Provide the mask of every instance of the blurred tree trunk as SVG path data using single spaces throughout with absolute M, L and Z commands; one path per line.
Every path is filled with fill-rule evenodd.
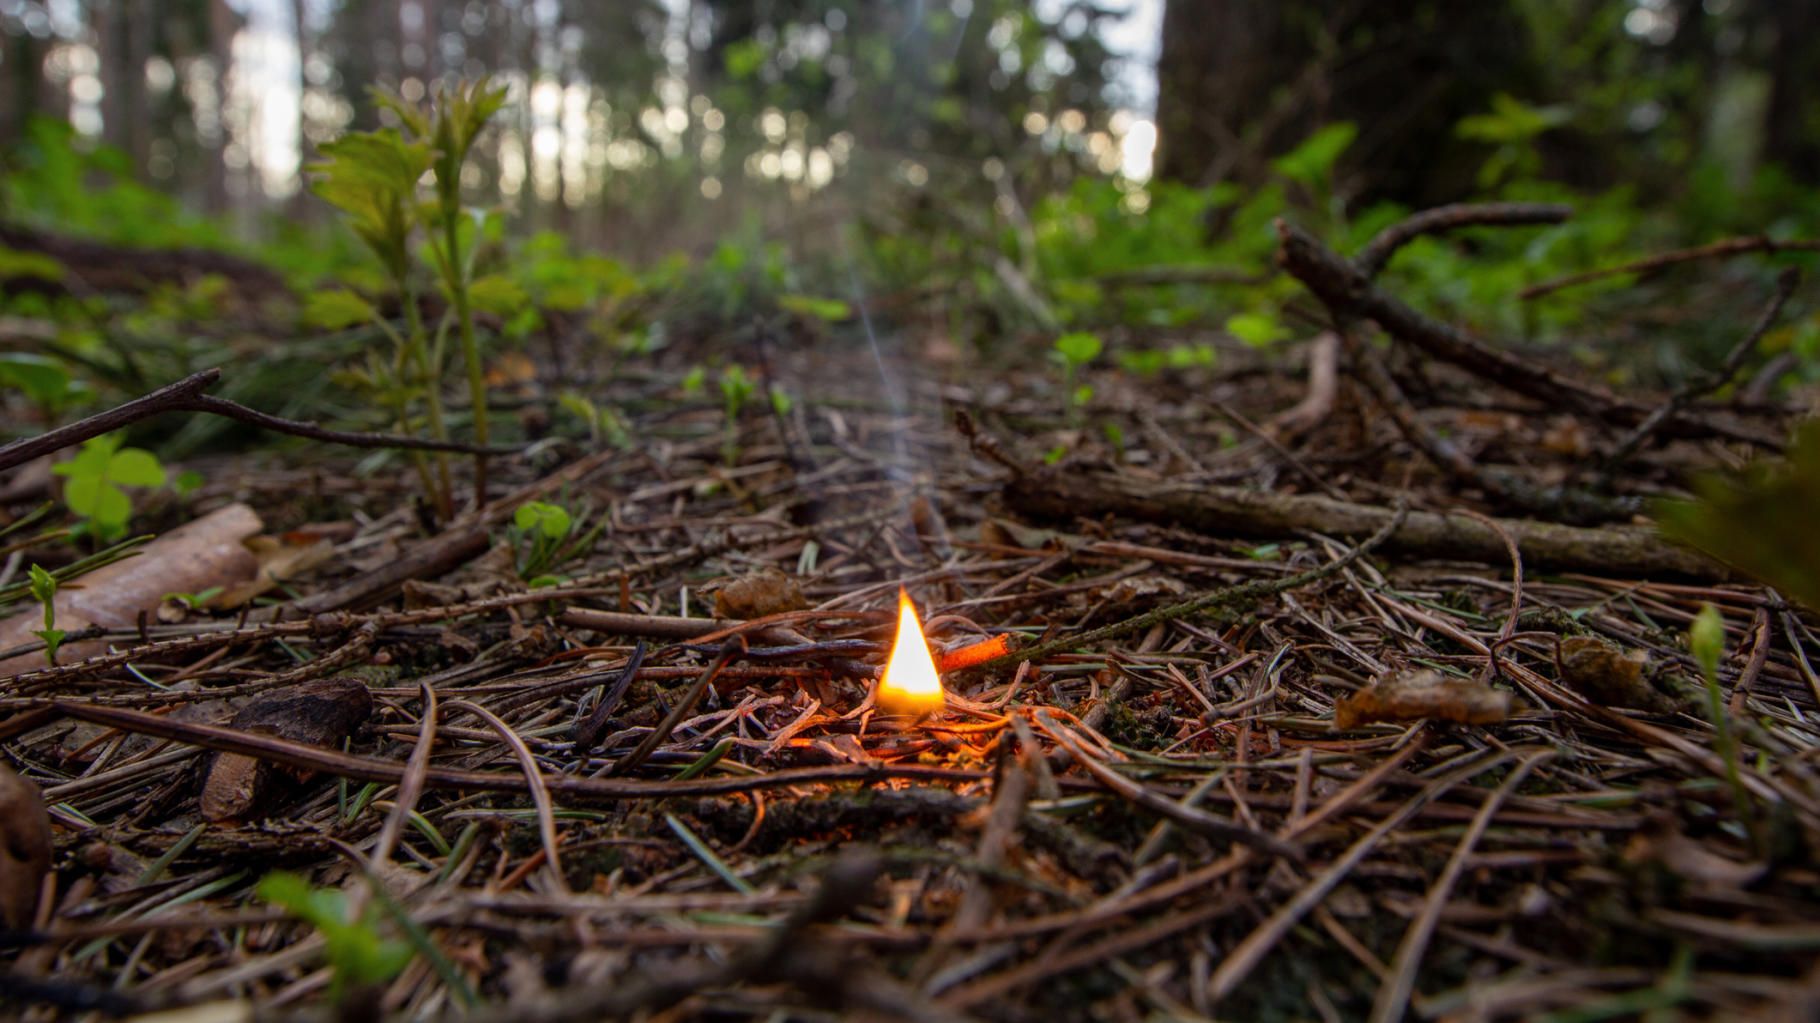
M 1292 7 L 1310 9 L 1333 6 L 1328 0 L 1284 0 L 1280 3 L 1259 3 L 1248 0 L 1167 0 L 1158 73 L 1157 123 L 1158 127 L 1157 177 L 1204 186 L 1228 176 L 1247 156 L 1242 138 L 1248 126 L 1255 126 L 1273 91 L 1288 84 L 1309 56 L 1285 28 Z
M 0 138 L 15 140 L 22 137 L 27 121 L 35 114 L 44 113 L 43 65 L 49 50 L 46 42 L 22 30 L 4 35 L 4 63 L 6 86 L 0 93 Z
M 1775 0 L 1767 6 L 1772 15 L 1775 35 L 1769 58 L 1769 70 L 1772 82 L 1767 114 L 1764 157 L 1783 166 L 1796 180 L 1809 184 L 1820 182 L 1820 94 L 1815 77 L 1820 73 L 1820 0 Z
M 1548 55 L 1532 55 L 1515 0 L 1429 0 L 1390 5 L 1354 0 L 1167 0 L 1158 75 L 1158 177 L 1203 186 L 1225 179 L 1253 185 L 1267 176 L 1270 159 L 1287 151 L 1324 123 L 1354 121 L 1360 134 L 1341 165 L 1347 191 L 1420 204 L 1448 201 L 1470 191 L 1482 152 L 1454 137 L 1454 125 L 1464 116 L 1485 111 L 1499 90 L 1523 97 L 1535 89 L 1536 69 Z
M 128 154 L 135 175 L 144 175 L 150 140 L 150 114 L 146 86 L 146 64 L 149 56 L 155 20 L 150 0 L 116 0 L 96 5 L 94 12 L 103 88 L 102 107 L 104 140 Z
M 198 126 L 198 144 L 202 151 L 204 208 L 210 215 L 221 215 L 228 210 L 227 170 L 223 153 L 229 135 L 226 110 L 228 98 L 227 81 L 232 63 L 232 43 L 239 26 L 239 17 L 225 0 L 208 0 L 208 39 L 209 61 L 213 69 L 212 87 L 214 94 L 213 124 Z

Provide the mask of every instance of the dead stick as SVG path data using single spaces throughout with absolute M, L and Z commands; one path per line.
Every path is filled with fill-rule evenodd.
M 1112 514 L 1144 521 L 1178 525 L 1216 535 L 1273 538 L 1310 531 L 1346 537 L 1368 536 L 1395 514 L 1392 509 L 1308 495 L 1287 495 L 1242 488 L 1141 481 L 1117 475 L 1047 469 L 1031 478 L 1009 481 L 1003 493 L 1008 504 L 1022 514 L 1061 520 Z M 1628 525 L 1586 528 L 1532 520 L 1500 519 L 1499 524 L 1516 539 L 1526 564 L 1563 570 L 1634 576 L 1675 576 L 1709 579 L 1728 579 L 1730 570 L 1703 555 L 1665 543 L 1651 528 Z M 1465 517 L 1414 510 L 1385 541 L 1385 548 L 1426 557 L 1500 563 L 1509 555 L 1498 532 Z
M 1750 330 L 1732 349 L 1716 371 L 1691 381 L 1652 412 L 1604 458 L 1604 470 L 1609 473 L 1627 461 L 1662 425 L 1696 400 L 1717 390 L 1735 377 L 1752 351 L 1777 320 L 1799 281 L 1799 269 L 1789 266 L 1779 275 L 1775 293 Z
M 668 738 L 700 701 L 708 686 L 736 655 L 744 651 L 746 646 L 744 639 L 736 636 L 723 643 L 719 652 L 681 697 L 655 729 L 630 753 L 612 765 L 608 772 L 609 776 L 624 774 L 637 768 Z
M 1520 299 L 1529 300 L 1567 288 L 1613 276 L 1630 273 L 1645 273 L 1684 263 L 1756 252 L 1769 254 L 1820 251 L 1820 240 L 1802 240 L 1776 241 L 1760 235 L 1726 239 L 1700 246 L 1659 254 L 1618 265 L 1577 273 L 1529 287 L 1519 293 Z
M 1271 595 L 1302 586 L 1338 572 L 1381 543 L 1401 525 L 1407 512 L 1406 507 L 1398 507 L 1375 533 L 1336 560 L 1307 571 L 1271 580 L 1260 580 L 1214 590 L 1193 599 L 1153 610 L 1088 632 L 1062 637 L 1009 653 L 985 662 L 985 666 L 1024 660 L 1034 661 L 1042 657 L 1146 629 L 1158 624 L 1218 607 L 1245 606 Z
M 332 430 L 299 421 L 273 416 L 203 392 L 219 380 L 221 370 L 212 367 L 100 413 L 34 437 L 22 439 L 0 447 L 0 470 L 16 467 L 31 460 L 166 412 L 189 411 L 215 414 L 274 431 L 342 445 L 367 448 L 396 448 L 470 453 L 514 454 L 514 448 L 495 448 L 390 434 Z
M 142 734 L 358 781 L 398 784 L 404 780 L 405 764 L 285 740 L 275 736 L 198 723 L 128 709 L 71 701 L 49 701 L 40 705 L 70 718 L 138 734 Z M 612 800 L 726 795 L 786 786 L 847 781 L 870 783 L 896 778 L 951 784 L 986 780 L 989 772 L 881 762 L 858 765 L 833 765 L 779 770 L 771 773 L 674 781 L 594 778 L 569 775 L 549 775 L 545 780 L 551 794 L 580 799 Z M 424 773 L 425 788 L 478 792 L 528 792 L 529 784 L 521 772 L 480 771 L 431 766 Z
M 1380 231 L 1354 256 L 1354 262 L 1368 278 L 1376 277 L 1396 251 L 1417 237 L 1472 226 L 1517 226 L 1558 224 L 1572 216 L 1572 207 L 1559 204 L 1497 202 L 1470 204 L 1452 204 L 1421 211 Z
M 1388 335 L 1429 355 L 1550 407 L 1564 406 L 1590 417 L 1627 426 L 1640 422 L 1650 413 L 1645 406 L 1516 356 L 1476 338 L 1450 324 L 1431 319 L 1379 288 L 1359 267 L 1330 250 L 1305 231 L 1280 218 L 1275 223 L 1280 240 L 1277 261 L 1317 296 L 1336 316 L 1375 320 Z M 1782 439 L 1737 425 L 1676 415 L 1665 424 L 1688 436 L 1719 436 L 1779 451 Z

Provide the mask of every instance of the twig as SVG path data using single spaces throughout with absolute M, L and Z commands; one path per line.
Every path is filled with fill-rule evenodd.
M 176 410 L 215 414 L 274 431 L 342 445 L 366 448 L 394 448 L 484 454 L 515 454 L 516 448 L 487 447 L 391 434 L 331 430 L 299 421 L 274 416 L 202 392 L 219 380 L 221 370 L 212 367 L 100 413 L 34 437 L 19 440 L 0 447 L 0 471 L 148 418 Z
M 1652 412 L 1615 446 L 1603 461 L 1603 471 L 1608 473 L 1623 465 L 1660 427 L 1695 401 L 1719 389 L 1736 376 L 1761 339 L 1775 323 L 1796 288 L 1800 275 L 1798 268 L 1788 267 L 1779 274 L 1775 293 L 1750 330 L 1731 350 L 1716 370 L 1690 381 Z
M 396 784 L 403 780 L 403 764 L 290 741 L 275 736 L 186 721 L 130 709 L 71 701 L 48 701 L 42 704 L 65 716 L 137 734 L 143 734 L 354 780 Z M 874 762 L 860 765 L 839 765 L 786 769 L 766 774 L 664 781 L 594 778 L 558 774 L 544 779 L 551 793 L 575 798 L 608 800 L 728 795 L 760 789 L 843 781 L 874 782 L 893 777 L 935 782 L 977 782 L 987 777 L 987 772 L 899 763 Z M 425 787 L 474 792 L 529 792 L 529 784 L 520 772 L 475 771 L 431 766 L 425 773 Z
M 1646 407 L 1517 356 L 1484 342 L 1451 325 L 1431 319 L 1380 289 L 1360 268 L 1331 251 L 1305 231 L 1280 218 L 1275 223 L 1280 240 L 1277 261 L 1315 294 L 1337 316 L 1372 320 L 1393 337 L 1439 359 L 1514 392 L 1552 406 L 1566 406 L 1582 414 L 1609 422 L 1634 425 L 1648 414 Z M 1740 426 L 1677 416 L 1667 421 L 1688 436 L 1717 436 L 1751 443 L 1774 450 L 1782 447 L 1779 438 Z
M 393 800 L 393 807 L 383 824 L 370 855 L 370 860 L 375 870 L 384 869 L 410 815 L 414 811 L 424 789 L 425 779 L 434 745 L 438 718 L 436 691 L 426 683 L 420 685 L 421 713 L 420 726 L 415 746 L 407 762 Z
M 563 894 L 569 890 L 559 859 L 559 838 L 555 829 L 554 807 L 546 782 L 534 756 L 522 738 L 501 718 L 472 701 L 458 699 L 449 701 L 449 709 L 464 711 L 477 717 L 499 734 L 515 755 L 525 776 L 537 817 L 546 865 L 551 874 L 551 894 Z
M 1029 470 L 1023 463 L 1006 452 L 998 440 L 980 427 L 969 412 L 963 408 L 955 408 L 953 416 L 956 428 L 968 442 L 971 449 L 979 456 L 1000 465 L 1020 477 L 1028 474 Z
M 1218 607 L 1241 607 L 1272 595 L 1312 583 L 1340 571 L 1383 542 L 1401 526 L 1408 511 L 1406 504 L 1401 504 L 1375 532 L 1336 560 L 1297 574 L 1270 580 L 1259 580 L 1214 590 L 1193 599 L 1153 610 L 1094 630 L 1059 638 L 1014 651 L 984 663 L 985 667 L 1023 660 L 1035 661 L 1043 657 L 1150 628 L 1154 625 Z
M 1577 273 L 1528 287 L 1519 293 L 1520 299 L 1529 300 L 1567 288 L 1613 276 L 1631 273 L 1645 273 L 1684 263 L 1756 252 L 1771 253 L 1820 251 L 1820 240 L 1776 241 L 1763 236 L 1750 236 L 1727 239 L 1700 246 L 1660 254 L 1609 267 Z
M 1389 416 L 1405 439 L 1448 475 L 1479 488 L 1499 502 L 1530 513 L 1541 513 L 1559 521 L 1582 525 L 1630 518 L 1641 508 L 1640 502 L 1630 498 L 1614 498 L 1582 489 L 1563 486 L 1542 487 L 1519 474 L 1493 466 L 1479 464 L 1423 423 L 1381 359 L 1356 337 L 1353 324 L 1341 324 L 1340 332 L 1366 389 Z
M 1393 1023 L 1404 1018 L 1421 960 L 1446 903 L 1470 856 L 1505 800 L 1533 769 L 1553 756 L 1553 751 L 1541 750 L 1522 761 L 1486 799 L 1454 850 L 1443 871 L 1428 892 L 1420 915 L 1412 923 L 1398 947 L 1390 980 L 1380 986 L 1374 1002 L 1371 1023 Z
M 577 723 L 572 734 L 577 753 L 584 755 L 590 752 L 598 745 L 609 719 L 631 687 L 646 656 L 648 645 L 641 639 L 636 643 L 633 653 L 585 720 Z
M 1420 211 L 1382 230 L 1357 252 L 1353 261 L 1367 278 L 1375 278 L 1399 248 L 1421 235 L 1439 233 L 1471 226 L 1514 226 L 1558 224 L 1568 219 L 1574 212 L 1570 206 L 1558 204 L 1497 202 L 1473 204 L 1452 204 Z
M 1081 766 L 1105 787 L 1126 800 L 1173 821 L 1182 827 L 1215 840 L 1232 842 L 1291 859 L 1300 859 L 1303 853 L 1297 845 L 1272 835 L 1250 829 L 1202 810 L 1187 803 L 1166 798 L 1120 775 L 1094 757 L 1064 728 L 1051 719 L 1044 710 L 1038 709 L 1035 723 L 1066 749 Z
M 1500 754 L 1490 759 L 1479 761 L 1432 782 L 1353 843 L 1340 857 L 1255 929 L 1229 953 L 1210 979 L 1208 991 L 1215 1000 L 1227 997 L 1304 915 L 1323 900 L 1386 836 L 1399 827 L 1422 807 L 1462 781 L 1504 762 L 1511 754 Z
M 607 773 L 609 776 L 625 774 L 635 769 L 668 739 L 678 725 L 692 712 L 711 682 L 734 657 L 745 649 L 744 637 L 734 637 L 723 644 L 720 651 L 679 699 L 662 721 L 633 751 L 612 765 Z

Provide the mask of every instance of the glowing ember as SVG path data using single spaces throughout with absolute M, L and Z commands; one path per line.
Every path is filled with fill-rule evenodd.
M 877 691 L 877 704 L 885 713 L 922 716 L 933 712 L 943 707 L 944 696 L 938 673 L 913 604 L 907 594 L 900 589 L 899 622 L 891 653 Z

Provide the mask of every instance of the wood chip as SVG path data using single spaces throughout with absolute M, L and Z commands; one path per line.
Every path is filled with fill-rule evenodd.
M 1337 702 L 1335 709 L 1334 728 L 1347 731 L 1365 724 L 1433 719 L 1480 725 L 1500 723 L 1509 717 L 1513 704 L 1512 694 L 1477 682 L 1445 678 L 1432 668 L 1390 674 L 1374 681 L 1372 685 Z
M 260 733 L 321 747 L 336 747 L 370 717 L 374 705 L 366 685 L 355 678 L 339 677 L 307 682 L 261 696 L 241 710 L 229 724 L 240 731 Z M 201 812 L 208 821 L 221 822 L 269 817 L 274 807 L 272 798 L 280 793 L 288 777 L 292 783 L 307 780 L 309 773 L 299 775 L 248 756 L 218 753 L 205 780 L 201 795 Z
M 795 578 L 772 570 L 748 575 L 722 586 L 715 595 L 715 613 L 717 617 L 736 619 L 752 619 L 774 614 L 805 609 L 809 605 Z
M 1583 636 L 1564 639 L 1560 645 L 1559 664 L 1562 680 L 1582 696 L 1599 705 L 1627 707 L 1658 713 L 1673 713 L 1680 702 L 1655 688 L 1644 674 L 1648 656 L 1640 651 L 1626 652 L 1598 637 Z

